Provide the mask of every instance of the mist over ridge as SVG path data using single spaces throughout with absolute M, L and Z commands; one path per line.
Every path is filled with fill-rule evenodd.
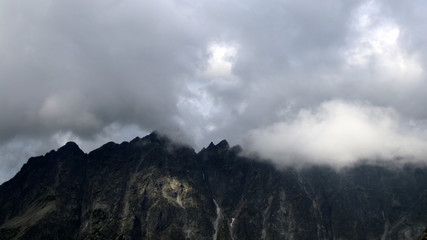
M 265 161 L 241 155 L 242 150 L 239 146 L 231 147 L 226 140 L 210 144 L 197 153 L 192 148 L 176 142 L 154 131 L 147 136 L 118 144 L 109 142 L 88 153 L 84 153 L 75 142 L 68 142 L 63 146 L 42 156 L 32 157 L 12 179 L 0 185 L 0 236 L 4 239 L 157 239 L 263 239 L 267 240 L 286 239 L 373 239 L 410 240 L 421 236 L 426 226 L 427 166 L 408 164 L 399 168 L 361 163 L 335 171 L 332 167 L 306 164 L 304 168 L 282 167 L 278 169 Z

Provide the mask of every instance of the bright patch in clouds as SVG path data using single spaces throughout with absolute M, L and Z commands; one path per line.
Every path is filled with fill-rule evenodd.
M 197 142 L 207 133 L 217 130 L 217 123 L 211 122 L 217 115 L 221 114 L 221 107 L 215 101 L 215 96 L 208 90 L 212 88 L 221 89 L 226 89 L 235 88 L 238 81 L 237 77 L 233 75 L 232 70 L 235 59 L 237 55 L 237 51 L 235 47 L 226 43 L 217 43 L 215 42 L 208 45 L 207 49 L 208 53 L 207 65 L 205 69 L 196 72 L 192 79 L 186 82 L 187 89 L 189 94 L 181 96 L 177 106 L 181 113 L 181 117 L 179 117 L 179 123 L 183 129 L 193 128 L 192 132 L 196 128 L 195 134 L 192 134 Z M 192 118 L 199 119 L 197 123 L 193 124 L 192 122 Z
M 209 54 L 210 56 L 208 60 L 208 67 L 204 74 L 209 77 L 227 77 L 232 74 L 232 70 L 234 58 L 236 57 L 237 52 L 236 48 L 230 45 L 224 43 L 218 44 L 220 43 L 212 43 L 208 48 Z
M 199 114 L 206 119 L 212 116 L 217 110 L 214 105 L 214 101 L 213 99 L 204 88 L 206 87 L 206 84 L 200 84 L 197 82 L 191 82 L 187 84 L 188 89 L 191 94 L 190 96 L 186 96 L 181 98 L 177 105 L 180 109 L 187 108 L 187 112 L 188 111 L 194 112 Z
M 330 101 L 322 104 L 315 109 L 302 109 L 295 118 L 275 123 L 269 126 L 253 130 L 248 134 L 248 145 L 251 150 L 259 152 L 263 157 L 267 157 L 280 164 L 293 163 L 303 163 L 308 162 L 312 163 L 329 164 L 340 167 L 354 163 L 359 160 L 369 159 L 388 160 L 398 158 L 405 158 L 405 161 L 419 160 L 427 156 L 427 141 L 413 132 L 405 131 L 401 126 L 397 113 L 392 109 L 357 103 L 350 103 L 342 101 Z
M 392 81 L 403 84 L 412 83 L 419 81 L 423 72 L 422 68 L 416 57 L 407 53 L 399 44 L 400 28 L 393 20 L 378 16 L 379 11 L 378 7 L 371 1 L 361 6 L 355 15 L 354 26 L 356 38 L 352 42 L 351 48 L 345 52 L 347 62 L 350 66 L 369 69 L 373 69 L 376 78 L 385 81 Z

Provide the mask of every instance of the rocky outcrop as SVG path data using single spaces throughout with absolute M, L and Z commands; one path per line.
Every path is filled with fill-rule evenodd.
M 109 143 L 88 154 L 83 153 L 75 143 L 68 143 L 57 151 L 52 151 L 44 156 L 31 158 L 14 178 L 0 186 L 0 239 L 418 239 L 427 225 L 427 167 L 407 166 L 402 169 L 390 169 L 378 166 L 361 165 L 338 172 L 326 167 L 315 166 L 297 170 L 293 168 L 276 169 L 271 164 L 239 155 L 241 147 L 230 147 L 225 140 L 217 144 L 212 144 L 198 153 L 189 147 L 177 145 L 156 133 L 121 144 Z

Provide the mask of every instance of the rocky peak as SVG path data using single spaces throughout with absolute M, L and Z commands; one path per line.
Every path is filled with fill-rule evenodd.
M 225 139 L 221 141 L 215 146 L 219 149 L 223 149 L 227 150 L 229 149 L 229 145 L 227 141 L 227 139 L 226 141 Z
M 151 142 L 151 143 L 160 144 L 164 144 L 171 141 L 166 137 L 167 136 L 161 134 L 157 131 L 153 131 L 153 132 L 141 139 L 143 140 L 147 140 Z
M 230 147 L 227 141 L 224 139 L 217 144 L 215 145 L 212 141 L 206 149 L 209 152 L 215 152 L 219 153 L 227 151 L 231 148 Z
M 57 152 L 61 154 L 82 154 L 84 153 L 75 142 L 69 141 L 63 146 L 59 148 Z
M 416 239 L 422 232 L 427 224 L 427 220 L 423 214 L 427 209 L 426 201 L 427 167 L 412 166 L 395 172 L 385 168 L 366 165 L 338 173 L 329 168 L 310 168 L 299 170 L 288 168 L 279 171 L 267 163 L 239 156 L 240 146 L 231 148 L 226 140 L 209 146 L 196 154 L 193 149 L 176 146 L 164 136 L 154 132 L 147 136 L 118 144 L 110 142 L 88 154 L 83 153 L 77 145 L 71 142 L 44 156 L 32 158 L 14 178 L 0 186 L 0 239 L 231 239 Z

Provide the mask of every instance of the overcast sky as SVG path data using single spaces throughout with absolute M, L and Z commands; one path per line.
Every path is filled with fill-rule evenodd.
M 197 149 L 226 138 L 232 144 L 240 144 L 248 151 L 255 152 L 280 164 L 298 161 L 343 166 L 361 159 L 386 159 L 403 158 L 409 161 L 427 161 L 427 81 L 426 74 L 427 52 L 427 1 L 391 0 L 378 1 L 238 0 L 219 1 L 161 0 L 156 1 L 120 0 L 16 0 L 0 2 L 0 182 L 10 179 L 31 156 L 40 155 L 57 148 L 70 140 L 76 141 L 84 151 L 88 152 L 108 141 L 128 141 L 137 136 L 143 136 L 156 129 L 179 141 L 189 143 Z

